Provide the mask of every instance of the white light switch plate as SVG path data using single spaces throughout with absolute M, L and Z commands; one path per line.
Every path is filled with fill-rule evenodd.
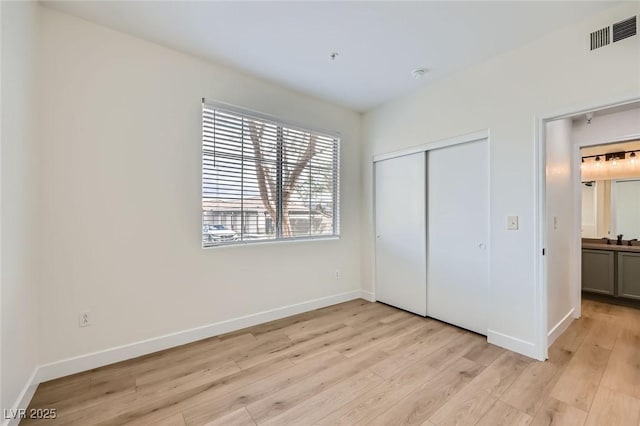
M 517 230 L 519 229 L 518 220 L 518 216 L 508 216 L 508 230 Z

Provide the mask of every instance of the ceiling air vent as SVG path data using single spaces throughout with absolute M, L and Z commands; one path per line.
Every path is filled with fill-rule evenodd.
M 594 50 L 596 49 L 610 44 L 610 27 L 606 27 L 601 29 L 593 32 L 590 35 L 590 50 Z
M 637 18 L 638 17 L 634 16 L 618 23 L 613 24 L 613 41 L 614 43 L 637 34 Z

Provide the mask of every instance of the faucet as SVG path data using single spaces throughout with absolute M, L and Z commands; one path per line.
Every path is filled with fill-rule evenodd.
M 638 241 L 638 239 L 634 239 L 636 238 L 629 240 L 628 241 L 628 246 L 633 246 L 633 243 L 634 241 Z
M 603 237 L 602 240 L 605 240 L 607 245 L 611 245 L 611 240 L 609 238 L 605 237 Z
M 617 234 L 617 241 L 616 245 L 622 245 L 622 242 L 623 234 L 619 234 L 618 236 Z

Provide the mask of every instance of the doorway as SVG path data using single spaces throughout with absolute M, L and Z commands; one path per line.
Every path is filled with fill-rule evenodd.
M 545 342 L 544 349 L 549 346 L 566 330 L 573 320 L 581 316 L 583 236 L 582 216 L 583 190 L 587 194 L 596 192 L 596 188 L 583 185 L 585 165 L 595 161 L 595 156 L 583 154 L 581 150 L 603 145 L 640 140 L 640 102 L 635 99 L 609 106 L 587 110 L 540 120 L 541 125 L 538 151 L 541 166 L 538 170 L 540 189 L 538 195 L 540 218 L 539 222 L 540 272 L 542 317 L 541 340 Z M 620 166 L 626 161 L 631 161 L 631 153 L 625 153 L 625 159 L 618 152 L 618 157 L 609 156 L 606 166 L 610 168 Z M 590 223 L 585 232 L 593 232 L 596 224 Z M 605 165 L 604 153 L 598 168 Z M 604 193 L 604 186 L 600 184 L 599 191 Z M 602 213 L 599 218 L 604 221 Z

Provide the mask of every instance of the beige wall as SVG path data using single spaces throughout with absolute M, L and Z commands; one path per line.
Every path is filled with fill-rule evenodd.
M 39 171 L 40 146 L 38 142 L 37 109 L 37 83 L 39 6 L 32 2 L 1 2 L 1 57 L 0 172 L 1 191 L 0 206 L 1 210 L 0 307 L 1 315 L 0 368 L 1 388 L 0 409 L 13 408 L 38 364 L 39 342 L 39 309 L 38 302 L 39 280 L 38 247 L 40 234 L 39 203 L 40 176 Z
M 280 307 L 360 289 L 359 251 L 360 247 L 360 116 L 356 113 L 201 60 L 52 10 L 42 9 L 42 88 L 41 99 L 43 146 L 42 270 L 44 277 L 41 293 L 43 324 L 42 362 L 46 363 Z M 296 122 L 337 131 L 342 133 L 341 172 L 341 236 L 340 240 L 280 243 L 201 250 L 200 154 L 201 150 L 201 97 L 238 105 Z M 94 325 L 79 329 L 78 312 L 91 310 Z

